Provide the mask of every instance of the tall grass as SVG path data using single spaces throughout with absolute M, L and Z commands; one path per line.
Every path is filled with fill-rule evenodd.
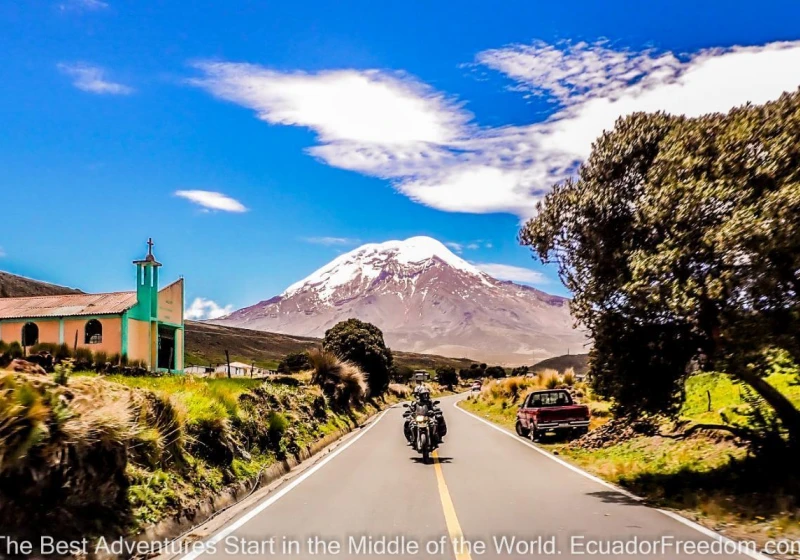
M 366 375 L 354 364 L 340 359 L 333 353 L 318 349 L 312 349 L 309 353 L 309 358 L 313 367 L 312 372 L 312 382 L 320 386 L 337 406 L 361 405 L 364 401 L 367 393 Z
M 407 398 L 411 396 L 412 392 L 411 388 L 406 385 L 398 383 L 391 383 L 388 387 L 388 393 L 399 398 Z

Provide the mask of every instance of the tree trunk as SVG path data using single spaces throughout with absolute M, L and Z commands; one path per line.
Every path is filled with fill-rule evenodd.
M 771 385 L 762 377 L 747 368 L 737 368 L 735 375 L 742 381 L 746 383 L 756 391 L 774 410 L 784 427 L 789 433 L 790 439 L 793 446 L 800 444 L 800 412 L 787 397 Z

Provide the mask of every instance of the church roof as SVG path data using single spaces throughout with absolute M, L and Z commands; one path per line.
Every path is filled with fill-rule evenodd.
M 55 317 L 82 316 L 108 314 L 120 314 L 134 306 L 137 302 L 137 292 L 113 292 L 113 293 L 61 295 L 11 298 L 0 298 L 0 319 L 13 319 Z

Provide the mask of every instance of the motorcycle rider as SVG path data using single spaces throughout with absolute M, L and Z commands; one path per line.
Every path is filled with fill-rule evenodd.
M 447 432 L 447 428 L 442 411 L 439 407 L 435 405 L 431 399 L 430 390 L 426 385 L 419 383 L 414 391 L 414 401 L 408 406 L 409 410 L 405 413 L 406 419 L 404 425 L 404 434 L 409 441 L 412 441 L 413 437 L 410 426 L 412 419 L 417 413 L 423 410 L 432 414 L 435 421 L 435 436 L 437 441 L 437 445 L 443 441 L 443 437 Z

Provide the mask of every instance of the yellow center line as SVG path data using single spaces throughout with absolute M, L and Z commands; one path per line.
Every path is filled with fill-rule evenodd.
M 451 540 L 451 544 L 456 542 L 461 543 L 461 550 L 456 550 L 456 560 L 472 560 L 467 546 L 463 543 L 463 535 L 449 491 L 445 481 L 437 451 L 433 451 L 432 456 L 434 460 L 434 466 L 437 478 L 439 492 L 445 517 L 447 527 Z

